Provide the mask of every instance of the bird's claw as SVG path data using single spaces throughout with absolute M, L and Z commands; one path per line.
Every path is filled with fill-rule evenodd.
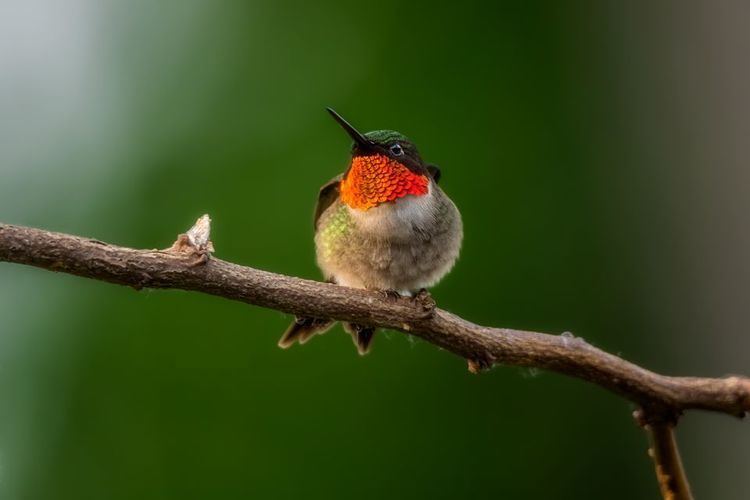
M 410 299 L 415 303 L 421 305 L 425 311 L 431 311 L 435 309 L 436 303 L 427 289 L 423 288 Z
M 382 292 L 386 299 L 391 299 L 395 300 L 401 298 L 401 294 L 398 291 L 390 289 L 382 290 Z

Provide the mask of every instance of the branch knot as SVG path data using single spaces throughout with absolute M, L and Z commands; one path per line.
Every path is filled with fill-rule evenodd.
M 194 225 L 185 233 L 179 234 L 176 240 L 170 248 L 165 251 L 176 254 L 188 254 L 196 257 L 196 260 L 190 264 L 193 267 L 207 263 L 214 250 L 213 244 L 210 239 L 210 226 L 211 220 L 207 213 L 197 219 Z

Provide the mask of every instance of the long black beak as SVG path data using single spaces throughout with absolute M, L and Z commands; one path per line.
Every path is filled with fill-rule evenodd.
M 335 111 L 332 108 L 328 107 L 326 109 L 331 115 L 341 126 L 349 135 L 354 141 L 356 145 L 361 148 L 365 148 L 372 145 L 372 142 L 357 130 Z

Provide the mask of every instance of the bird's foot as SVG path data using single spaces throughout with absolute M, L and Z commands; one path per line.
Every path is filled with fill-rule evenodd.
M 430 312 L 436 308 L 436 303 L 427 289 L 422 288 L 411 298 L 412 302 L 413 302 L 421 306 L 424 311 Z
M 382 293 L 386 299 L 390 299 L 395 300 L 402 298 L 401 294 L 397 291 L 392 289 L 387 289 L 385 290 L 381 290 Z

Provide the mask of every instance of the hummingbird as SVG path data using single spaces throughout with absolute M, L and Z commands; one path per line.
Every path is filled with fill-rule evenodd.
M 458 258 L 463 236 L 461 215 L 456 206 L 438 185 L 441 175 L 439 167 L 423 161 L 414 143 L 401 133 L 391 130 L 377 130 L 362 134 L 331 108 L 325 108 L 353 141 L 349 165 L 344 173 L 337 176 L 321 187 L 314 214 L 315 243 L 317 263 L 327 281 L 343 286 L 381 291 L 387 295 L 413 297 L 434 285 L 449 272 Z M 330 320 L 298 316 L 279 340 L 279 347 L 287 348 L 296 342 L 303 344 L 313 336 L 326 331 L 335 323 Z M 369 351 L 375 331 L 373 327 L 344 322 L 344 329 L 350 333 L 359 353 L 363 355 Z

